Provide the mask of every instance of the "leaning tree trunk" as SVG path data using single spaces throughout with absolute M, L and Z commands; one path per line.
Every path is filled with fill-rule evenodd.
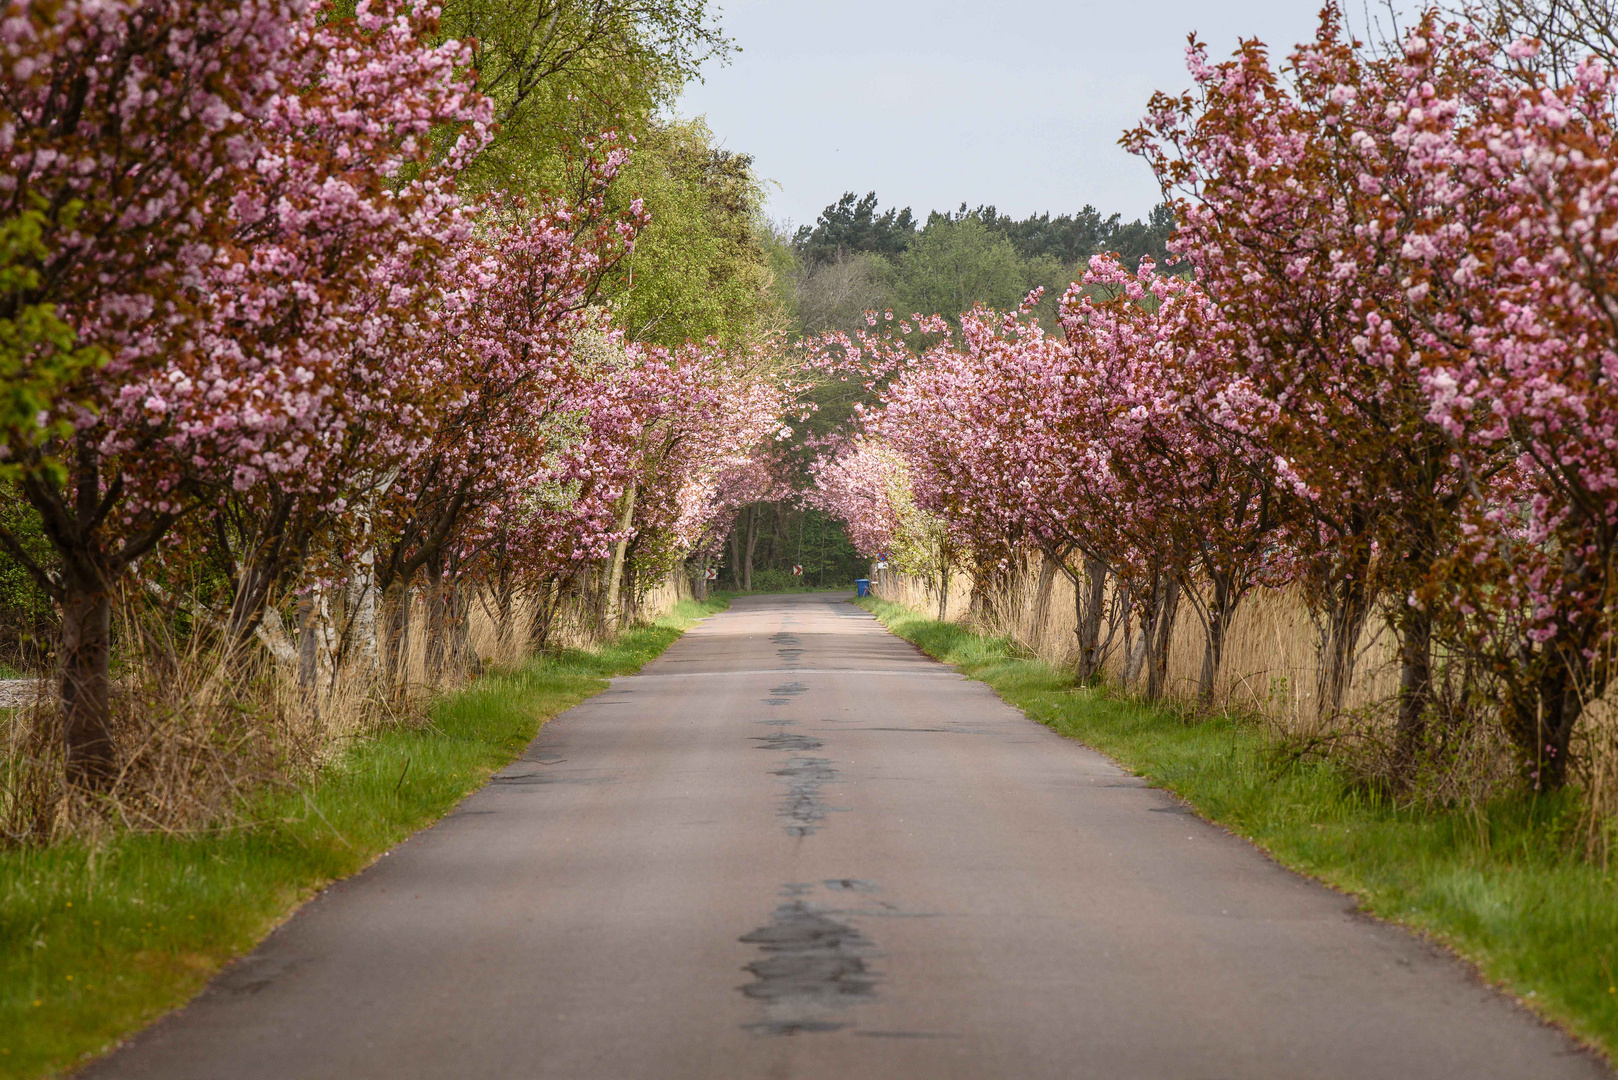
M 622 535 L 615 545 L 604 599 L 602 621 L 604 631 L 609 636 L 617 632 L 617 623 L 621 608 L 620 592 L 623 582 L 623 577 L 637 493 L 637 486 L 632 483 L 626 492 L 618 529 Z

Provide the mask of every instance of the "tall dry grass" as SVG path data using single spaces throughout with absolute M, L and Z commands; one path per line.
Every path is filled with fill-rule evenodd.
M 1314 696 L 1320 664 L 1318 628 L 1297 588 L 1260 589 L 1244 598 L 1230 627 L 1214 693 L 1215 711 L 1257 719 L 1277 735 L 1284 753 L 1298 757 L 1331 756 L 1370 783 L 1383 784 L 1398 774 L 1403 798 L 1435 804 L 1479 807 L 1516 782 L 1515 760 L 1494 714 L 1498 703 L 1487 678 L 1467 669 L 1459 658 L 1435 656 L 1435 692 L 1445 723 L 1437 725 L 1414 774 L 1395 755 L 1392 734 L 1398 690 L 1397 644 L 1383 619 L 1372 615 L 1358 641 L 1353 674 L 1340 713 L 1324 716 Z M 1046 604 L 1039 604 L 1039 562 L 1034 559 L 1012 568 L 974 599 L 971 574 L 953 572 L 946 607 L 948 619 L 1015 642 L 1032 655 L 1061 666 L 1072 666 L 1077 656 L 1075 589 L 1060 573 L 1050 584 Z M 1580 735 L 1576 776 L 1587 797 L 1589 843 L 1604 858 L 1618 848 L 1618 708 L 1610 696 L 1590 709 Z M 1182 602 L 1169 647 L 1167 697 L 1172 706 L 1194 708 L 1206 633 L 1190 604 Z M 884 570 L 873 577 L 874 590 L 884 598 L 932 614 L 939 608 L 936 584 Z M 1105 678 L 1116 686 L 1122 683 L 1124 652 L 1120 632 L 1104 664 Z
M 47 844 L 73 835 L 89 839 L 113 831 L 192 832 L 241 825 L 252 794 L 272 785 L 295 785 L 305 782 L 356 740 L 389 726 L 423 723 L 434 695 L 476 676 L 486 664 L 512 668 L 526 659 L 535 598 L 520 595 L 512 606 L 513 633 L 502 636 L 488 597 L 474 596 L 466 606 L 466 626 L 453 627 L 477 662 L 428 671 L 426 605 L 418 593 L 412 604 L 408 649 L 399 682 L 385 686 L 375 664 L 354 662 L 332 671 L 331 626 L 316 626 L 320 660 L 313 686 L 300 686 L 296 664 L 277 663 L 266 651 L 227 661 L 205 637 L 180 635 L 181 621 L 149 594 L 124 595 L 118 606 L 112 711 L 116 766 L 107 790 L 89 793 L 67 785 L 54 676 L 35 682 L 33 698 L 0 710 L 0 845 Z M 582 647 L 594 644 L 600 631 L 593 606 L 577 598 L 557 611 L 548 640 L 552 647 Z M 690 593 L 681 580 L 670 579 L 649 590 L 626 615 L 626 621 L 657 619 Z
M 1224 711 L 1265 717 L 1290 733 L 1313 734 L 1319 722 L 1314 694 L 1319 665 L 1316 631 L 1308 610 L 1296 589 L 1259 590 L 1242 601 L 1228 633 L 1223 663 L 1215 684 L 1215 703 Z M 1013 639 L 1036 656 L 1058 664 L 1070 663 L 1077 652 L 1075 590 L 1067 576 L 1055 577 L 1043 612 L 1038 603 L 1037 564 L 1013 568 L 996 588 L 992 603 L 973 606 L 970 574 L 953 573 L 946 611 L 952 621 L 965 620 L 970 613 L 981 630 Z M 1394 698 L 1399 683 L 1394 641 L 1374 619 L 1360 638 L 1353 680 L 1344 701 L 1350 713 L 1376 707 Z M 1168 697 L 1187 704 L 1194 699 L 1203 658 L 1204 630 L 1189 604 L 1182 604 L 1170 643 Z M 884 598 L 931 612 L 938 608 L 937 590 L 918 579 L 883 571 L 875 584 Z M 1111 680 L 1122 678 L 1122 631 L 1107 656 L 1105 670 Z

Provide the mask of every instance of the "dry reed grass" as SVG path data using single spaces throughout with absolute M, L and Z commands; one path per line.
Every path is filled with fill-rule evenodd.
M 1437 725 L 1414 774 L 1395 755 L 1392 730 L 1399 675 L 1395 641 L 1384 620 L 1373 615 L 1359 639 L 1353 675 L 1340 714 L 1323 718 L 1314 697 L 1319 667 L 1318 630 L 1298 589 L 1258 589 L 1241 602 L 1229 631 L 1214 694 L 1215 710 L 1260 721 L 1277 736 L 1281 754 L 1299 758 L 1330 756 L 1366 784 L 1391 790 L 1396 776 L 1401 798 L 1430 805 L 1480 807 L 1517 780 L 1513 753 L 1494 715 L 1498 702 L 1486 680 L 1460 676 L 1461 661 L 1437 656 L 1437 705 L 1447 722 Z M 1063 575 L 1053 579 L 1044 612 L 1038 606 L 1038 560 L 1006 572 L 986 602 L 973 603 L 971 576 L 963 572 L 951 574 L 947 620 L 974 623 L 976 629 L 1011 639 L 1031 655 L 1060 666 L 1072 666 L 1077 653 L 1074 585 Z M 1577 749 L 1577 779 L 1587 796 L 1589 845 L 1604 858 L 1618 846 L 1618 707 L 1611 694 L 1588 712 Z M 1188 603 L 1182 603 L 1169 648 L 1167 695 L 1172 706 L 1193 707 L 1204 648 L 1204 628 Z M 934 584 L 884 570 L 873 582 L 882 598 L 936 615 L 940 601 Z M 1122 644 L 1116 641 L 1104 665 L 1105 678 L 1117 685 L 1122 677 Z
M 1314 692 L 1319 665 L 1315 626 L 1297 590 L 1261 588 L 1241 603 L 1228 633 L 1223 663 L 1215 685 L 1215 701 L 1220 711 L 1264 717 L 1289 734 L 1320 735 Z M 978 618 L 979 629 L 1012 639 L 1034 655 L 1057 664 L 1070 664 L 1076 651 L 1075 587 L 1064 575 L 1054 579 L 1045 613 L 1037 610 L 1037 565 L 1013 569 L 996 591 L 988 619 Z M 1354 676 L 1343 705 L 1349 714 L 1379 710 L 1397 694 L 1398 676 L 1394 642 L 1375 619 L 1360 637 Z M 1193 702 L 1202 662 L 1204 629 L 1188 603 L 1183 603 L 1170 643 L 1168 665 L 1168 698 L 1186 704 Z M 876 583 L 884 598 L 933 613 L 938 607 L 937 589 L 915 578 L 884 572 Z M 972 606 L 970 576 L 952 573 L 947 610 L 950 620 L 964 620 Z M 1108 655 L 1104 671 L 1114 682 L 1121 677 L 1121 638 Z
M 476 672 L 453 666 L 431 679 L 426 658 L 426 610 L 419 598 L 414 604 L 402 685 L 384 687 L 373 664 L 352 664 L 334 674 L 326 654 L 314 688 L 300 688 L 295 670 L 261 656 L 229 663 L 203 639 L 178 637 L 173 620 L 146 596 L 124 597 L 119 605 L 118 646 L 112 701 L 116 762 L 115 776 L 107 791 L 89 794 L 66 785 L 55 679 L 39 679 L 32 699 L 0 712 L 0 845 L 48 844 L 72 836 L 92 841 L 113 831 L 186 833 L 240 826 L 252 791 L 304 782 L 354 741 L 385 727 L 425 722 L 433 695 L 462 683 Z M 466 643 L 480 662 L 512 667 L 526 658 L 532 602 L 521 597 L 512 610 L 515 631 L 502 640 L 490 605 L 475 597 L 467 612 Z M 555 647 L 590 646 L 598 630 L 591 610 L 576 602 L 559 612 L 549 640 Z M 672 579 L 650 590 L 632 615 L 655 620 L 689 593 Z

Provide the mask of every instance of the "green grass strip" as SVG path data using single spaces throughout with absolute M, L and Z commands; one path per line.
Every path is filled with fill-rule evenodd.
M 326 884 L 359 871 L 410 834 L 434 822 L 521 752 L 545 721 L 602 690 L 610 677 L 631 673 L 661 653 L 694 621 L 725 607 L 721 599 L 704 605 L 687 602 L 656 624 L 632 630 L 608 647 L 538 657 L 516 672 L 488 676 L 435 704 L 431 725 L 383 732 L 358 742 L 304 791 L 263 795 L 248 815 L 253 827 L 188 838 L 124 834 L 94 849 L 78 844 L 0 852 L 0 1077 L 34 1077 L 67 1070 L 195 995 L 224 964 L 247 951 Z
M 859 601 L 900 636 L 989 687 L 1028 716 L 1109 756 L 1132 772 L 1186 800 L 1199 814 L 1258 845 L 1283 864 L 1356 896 L 1365 910 L 1439 940 L 1475 964 L 1486 977 L 1612 1058 L 1618 1050 L 1618 875 L 1582 856 L 1577 799 L 1516 797 L 1491 804 L 1479 813 L 1403 810 L 1352 782 L 1340 768 L 1321 762 L 1298 763 L 1279 753 L 1276 739 L 1251 722 L 1228 718 L 1189 722 L 1173 714 L 1079 685 L 1059 668 L 1031 658 L 1006 640 L 986 637 L 881 600 Z

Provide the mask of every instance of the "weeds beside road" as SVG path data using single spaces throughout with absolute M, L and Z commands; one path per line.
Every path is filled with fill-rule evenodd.
M 358 742 L 305 789 L 261 794 L 245 814 L 242 827 L 188 837 L 123 833 L 95 847 L 75 842 L 0 853 L 0 1077 L 34 1077 L 68 1069 L 193 996 L 222 965 L 247 951 L 302 903 L 332 881 L 355 873 L 406 836 L 436 820 L 518 755 L 545 721 L 605 688 L 605 679 L 635 671 L 662 652 L 696 619 L 726 606 L 683 602 L 666 620 L 630 631 L 609 647 L 537 657 L 517 671 L 489 676 L 438 702 L 427 725 L 382 731 Z
M 1257 725 L 1229 717 L 1189 723 L 1168 711 L 1118 699 L 1103 690 L 1076 685 L 1072 677 L 1047 663 L 1019 656 L 1013 645 L 881 600 L 859 601 L 899 636 L 989 687 L 1029 716 L 1110 756 L 1134 773 L 1188 801 L 1201 815 L 1254 842 L 1283 864 L 1355 895 L 1367 911 L 1430 935 L 1474 963 L 1484 975 L 1613 1058 L 1618 1055 L 1618 874 L 1584 857 L 1577 792 L 1500 800 L 1477 812 L 1401 809 L 1328 762 L 1297 762 L 1280 753 L 1281 745 Z

